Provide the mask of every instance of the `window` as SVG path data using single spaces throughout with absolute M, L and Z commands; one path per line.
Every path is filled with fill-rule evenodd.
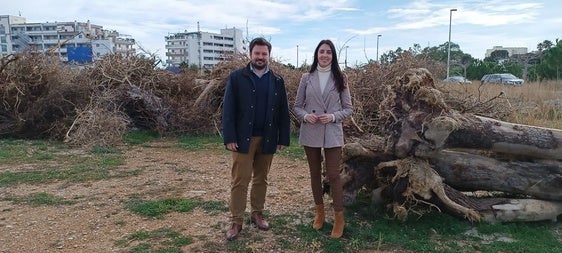
M 6 36 L 0 36 L 0 43 L 7 43 L 6 40 Z
M 2 53 L 3 52 L 7 52 L 7 45 L 2 45 L 1 48 Z

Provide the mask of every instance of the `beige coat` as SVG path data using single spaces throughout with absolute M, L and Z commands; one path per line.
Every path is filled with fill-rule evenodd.
M 353 109 L 349 88 L 345 88 L 341 93 L 338 92 L 332 74 L 328 79 L 324 92 L 321 94 L 318 71 L 314 71 L 316 72 L 303 74 L 299 84 L 294 105 L 294 111 L 301 124 L 300 128 L 299 143 L 304 146 L 325 148 L 340 147 L 344 144 L 342 121 L 352 115 Z M 313 124 L 307 123 L 303 120 L 306 114 L 334 114 L 335 121 L 324 125 L 320 121 Z

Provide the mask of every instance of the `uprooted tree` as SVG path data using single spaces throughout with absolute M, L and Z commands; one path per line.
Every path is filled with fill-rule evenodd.
M 555 220 L 562 212 L 562 131 L 558 130 L 510 123 L 469 113 L 461 113 L 447 105 L 443 94 L 435 87 L 431 73 L 425 69 L 410 69 L 388 86 L 379 108 L 382 135 L 363 136 L 347 143 L 343 149 L 342 177 L 344 182 L 344 196 L 346 205 L 354 202 L 357 192 L 362 189 L 369 189 L 373 202 L 384 203 L 397 219 L 406 219 L 410 212 L 421 213 L 434 209 L 447 212 L 470 221 L 522 221 Z

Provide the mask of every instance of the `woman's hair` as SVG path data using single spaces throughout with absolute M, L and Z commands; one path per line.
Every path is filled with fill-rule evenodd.
M 266 46 L 268 47 L 268 50 L 270 54 L 271 52 L 272 45 L 266 39 L 262 37 L 259 37 L 254 39 L 250 42 L 249 48 L 250 46 L 250 53 L 251 53 L 255 45 Z
M 321 40 L 315 49 L 313 62 L 311 66 L 310 73 L 316 71 L 318 64 L 318 52 L 321 46 L 321 45 L 325 44 L 329 46 L 331 50 L 332 54 L 331 71 L 333 76 L 334 76 L 336 88 L 337 88 L 338 92 L 342 92 L 346 88 L 346 84 L 344 79 L 344 75 L 338 63 L 335 46 L 331 40 L 325 39 L 327 40 Z

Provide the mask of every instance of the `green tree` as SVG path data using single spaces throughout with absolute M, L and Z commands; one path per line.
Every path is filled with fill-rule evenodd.
M 491 53 L 490 58 L 492 58 L 494 61 L 499 62 L 503 60 L 505 60 L 509 58 L 509 52 L 506 50 L 496 50 Z
M 199 70 L 199 66 L 195 64 L 191 64 L 191 66 L 190 64 L 188 70 L 192 72 L 198 72 Z
M 540 80 L 547 79 L 553 79 L 560 80 L 560 73 L 562 70 L 562 41 L 557 39 L 556 40 L 556 44 L 542 51 L 542 56 L 541 63 L 537 67 L 537 74 Z
M 554 44 L 552 42 L 548 40 L 544 40 L 544 41 L 537 44 L 537 49 L 540 53 L 541 52 L 544 50 L 550 49 Z
M 401 47 L 399 47 L 394 51 L 390 50 L 385 53 L 382 54 L 380 58 L 380 62 L 383 64 L 389 64 L 393 63 L 398 59 L 399 59 L 401 55 L 405 52 Z

